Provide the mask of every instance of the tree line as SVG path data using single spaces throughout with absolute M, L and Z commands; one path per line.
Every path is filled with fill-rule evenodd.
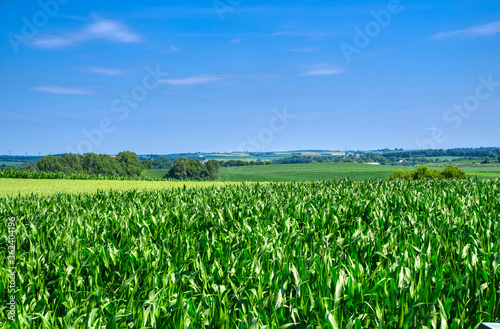
M 84 155 L 66 153 L 61 156 L 45 156 L 38 160 L 36 164 L 36 169 L 47 172 L 58 172 L 72 174 L 80 174 L 97 175 L 112 176 L 139 177 L 142 171 L 150 168 L 149 164 L 140 161 L 136 153 L 128 151 L 123 151 L 114 156 L 103 154 L 88 153 Z
M 226 161 L 220 160 L 222 161 L 218 161 L 220 167 L 227 167 L 244 166 L 263 165 L 267 165 L 274 164 L 271 162 L 264 162 L 260 160 L 254 161 L 233 160 L 228 160 Z
M 391 152 L 381 154 L 384 158 L 396 157 L 400 158 L 423 157 L 437 157 L 444 156 L 467 157 L 474 157 L 483 158 L 487 157 L 492 158 L 498 158 L 500 155 L 500 148 L 481 148 L 477 149 L 451 149 L 445 150 L 441 149 L 415 150 L 411 151 Z
M 48 172 L 74 174 L 101 175 L 107 176 L 130 177 L 139 177 L 144 170 L 151 169 L 170 169 L 164 178 L 170 178 L 182 180 L 212 180 L 218 178 L 219 163 L 213 159 L 203 163 L 199 160 L 179 158 L 174 161 L 164 158 L 157 158 L 153 160 L 147 160 L 140 161 L 137 154 L 129 151 L 119 152 L 116 156 L 101 154 L 89 153 L 82 155 L 67 153 L 60 156 L 45 156 L 38 160 L 35 167 L 30 169 Z

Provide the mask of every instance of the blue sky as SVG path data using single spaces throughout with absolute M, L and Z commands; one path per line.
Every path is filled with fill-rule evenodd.
M 403 148 L 407 149 L 500 146 L 500 4 L 498 0 L 464 1 L 274 1 L 265 3 L 247 0 L 141 2 L 46 0 L 29 3 L 7 0 L 0 3 L 0 154 L 41 154 L 95 152 L 113 154 L 123 150 L 145 153 L 211 152 L 244 150 L 263 151 L 306 149 L 355 149 Z

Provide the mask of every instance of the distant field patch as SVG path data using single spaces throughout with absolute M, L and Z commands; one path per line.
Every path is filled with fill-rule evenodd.
M 340 163 L 321 163 L 299 164 L 274 165 L 258 166 L 232 167 L 220 168 L 220 181 L 319 181 L 349 178 L 354 180 L 377 179 L 381 179 L 388 178 L 391 173 L 400 170 L 410 170 L 414 168 L 410 167 L 390 166 L 377 166 L 364 164 L 350 163 Z
M 3 166 L 4 165 L 6 166 L 17 165 L 15 166 L 24 164 L 24 162 L 10 161 L 0 161 L 0 166 Z
M 494 173 L 488 172 L 490 173 L 480 172 L 467 172 L 467 175 L 470 176 L 475 176 L 492 177 L 500 177 L 500 173 Z
M 467 172 L 473 172 L 492 173 L 499 173 L 500 175 L 500 166 L 483 165 L 480 165 L 476 166 L 460 166 L 461 169 Z

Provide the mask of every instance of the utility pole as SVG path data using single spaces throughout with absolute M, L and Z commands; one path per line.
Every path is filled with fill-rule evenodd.
M 9 156 L 13 155 L 12 154 L 12 150 L 9 150 Z

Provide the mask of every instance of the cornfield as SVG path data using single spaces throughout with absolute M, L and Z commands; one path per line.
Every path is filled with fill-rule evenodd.
M 72 174 L 60 172 L 29 171 L 19 170 L 12 170 L 0 169 L 0 178 L 40 179 L 58 179 L 81 180 L 126 180 L 135 181 L 139 180 L 150 181 L 162 181 L 166 179 L 148 177 L 139 177 L 117 176 L 94 175 L 86 174 Z
M 500 321 L 500 272 L 498 266 L 500 247 L 500 181 L 342 181 L 335 182 L 247 184 L 216 187 L 154 191 L 100 192 L 94 194 L 10 197 L 0 198 L 0 218 L 5 229 L 9 218 L 16 218 L 16 320 L 12 323 L 15 327 L 50 328 L 402 328 L 474 328 L 482 321 Z M 0 268 L 0 299 L 8 300 L 6 268 Z M 7 262 L 7 229 L 1 231 L 0 254 L 3 264 Z M 8 328 L 7 306 L 0 304 L 0 322 Z

